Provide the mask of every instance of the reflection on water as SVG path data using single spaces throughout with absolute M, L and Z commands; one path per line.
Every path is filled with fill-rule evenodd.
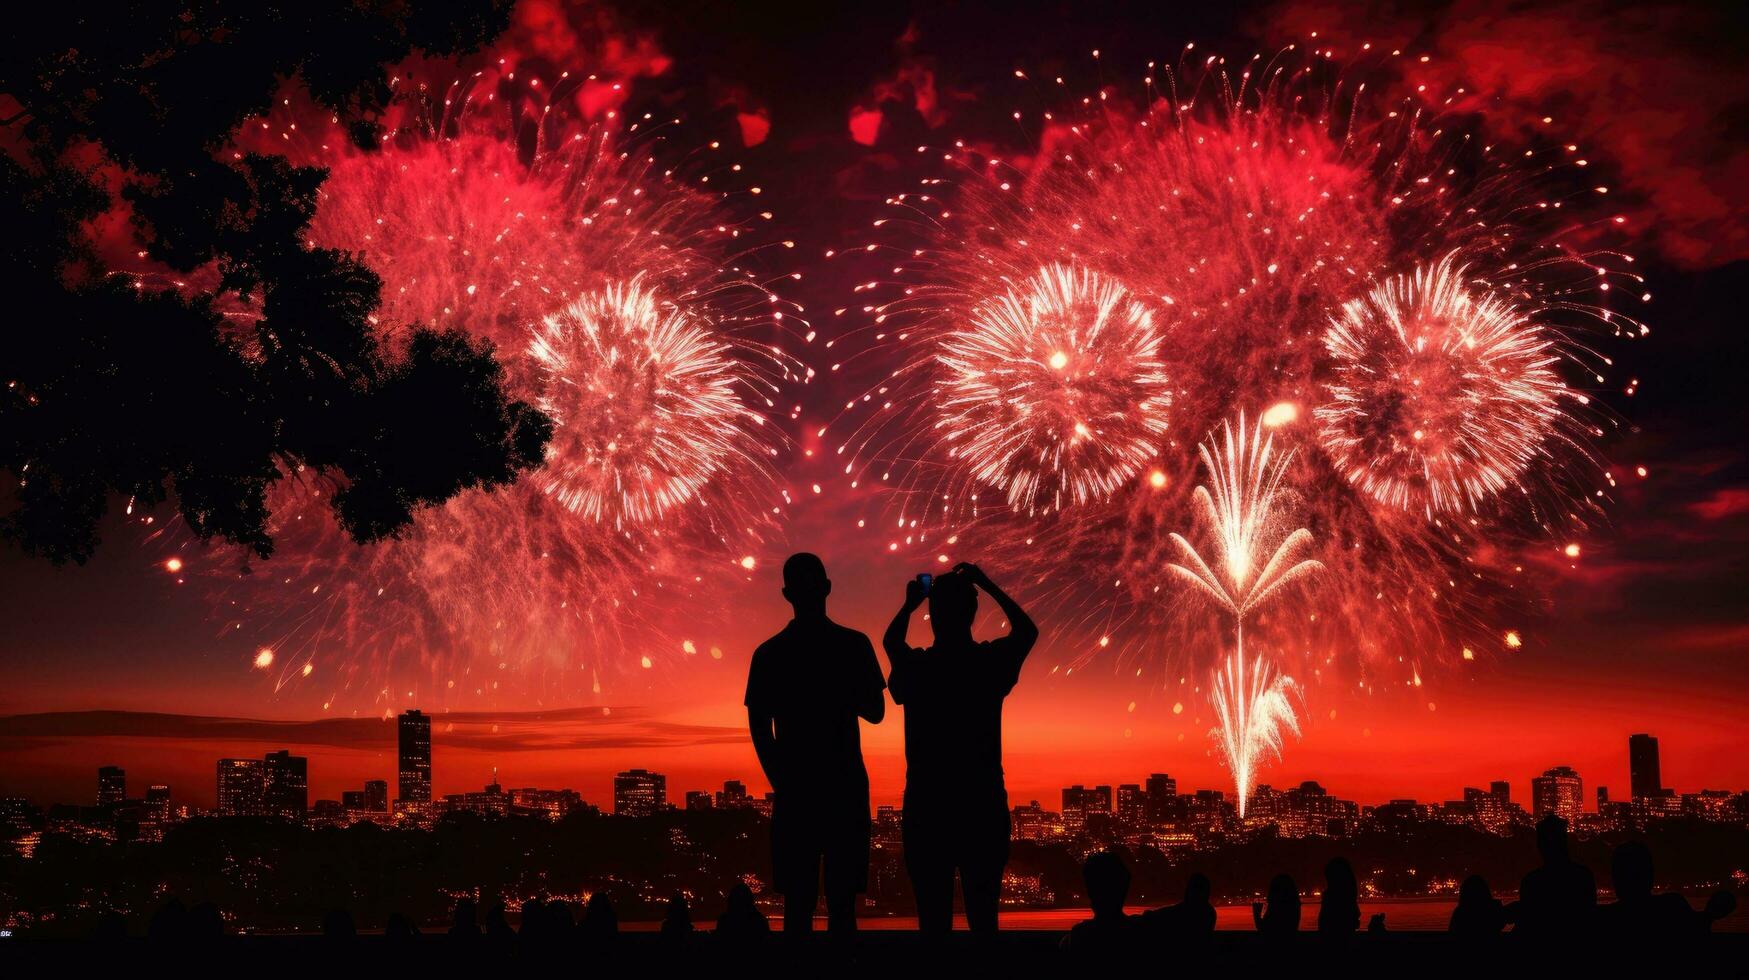
M 1456 902 L 1450 899 L 1402 900 L 1361 902 L 1361 920 L 1363 929 L 1374 913 L 1384 913 L 1386 929 L 1398 931 L 1444 931 L 1448 926 Z M 1065 931 L 1091 915 L 1086 909 L 1006 910 L 1000 913 L 1000 928 L 1012 930 L 1044 930 Z M 1250 904 L 1217 905 L 1217 928 L 1221 930 L 1254 930 Z M 915 916 L 859 918 L 859 927 L 872 930 L 909 930 L 917 928 Z M 1740 903 L 1738 910 L 1725 919 L 1714 924 L 1714 932 L 1749 933 L 1749 908 Z M 1306 901 L 1302 907 L 1301 928 L 1315 931 L 1320 904 L 1315 901 Z M 1706 898 L 1690 896 L 1690 902 L 1697 908 L 1704 904 Z M 967 928 L 963 916 L 955 916 L 955 929 Z M 1143 907 L 1130 907 L 1132 913 L 1143 911 Z

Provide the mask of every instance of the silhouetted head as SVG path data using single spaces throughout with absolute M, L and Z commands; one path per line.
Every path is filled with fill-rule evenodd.
M 1324 900 L 1327 904 L 1334 899 L 1353 901 L 1358 897 L 1358 885 L 1352 866 L 1345 858 L 1339 856 L 1331 859 L 1324 868 L 1325 881 Z
M 1121 915 L 1131 882 L 1131 874 L 1121 858 L 1117 854 L 1107 851 L 1092 854 L 1083 865 L 1083 877 L 1092 908 L 1096 916 Z
M 356 928 L 354 920 L 350 912 L 344 909 L 333 909 L 325 915 L 322 926 L 323 936 L 329 939 L 348 940 L 356 938 Z
M 1183 899 L 1186 904 L 1203 905 L 1209 904 L 1212 891 L 1212 887 L 1209 877 L 1199 872 L 1191 874 L 1187 881 Z
M 1459 906 L 1474 906 L 1487 903 L 1492 897 L 1490 889 L 1486 879 L 1479 875 L 1472 874 L 1464 880 L 1460 888 L 1459 899 Z
M 824 616 L 825 602 L 831 590 L 831 583 L 821 559 L 810 553 L 797 553 L 788 558 L 783 567 L 783 596 L 792 605 L 798 617 Z
M 688 902 L 682 893 L 674 892 L 668 901 L 665 912 L 665 921 L 672 923 L 683 923 L 690 924 L 690 911 Z
M 1654 871 L 1652 855 L 1647 845 L 1639 841 L 1627 841 L 1613 851 L 1611 866 L 1611 878 L 1618 900 L 1627 901 L 1643 900 L 1650 896 L 1653 888 Z
M 1268 899 L 1271 910 L 1284 909 L 1290 907 L 1297 908 L 1300 903 L 1297 886 L 1293 878 L 1289 874 L 1277 874 L 1271 881 L 1268 894 Z
M 751 912 L 757 914 L 757 909 L 751 888 L 743 882 L 737 882 L 728 892 L 726 898 L 726 906 L 728 910 L 739 912 Z
M 1568 856 L 1567 834 L 1569 822 L 1556 815 L 1548 815 L 1536 825 L 1537 848 L 1546 863 L 1561 863 L 1566 861 Z
M 225 931 L 223 916 L 213 902 L 201 902 L 189 910 L 189 930 L 191 935 L 201 938 L 221 937 Z
M 452 922 L 454 927 L 463 930 L 472 930 L 477 928 L 477 904 L 472 898 L 459 899 L 454 907 Z
M 933 633 L 938 637 L 946 636 L 969 635 L 977 608 L 977 591 L 970 579 L 962 573 L 951 572 L 932 579 L 928 597 L 929 614 Z
M 1707 919 L 1714 921 L 1725 918 L 1735 911 L 1737 904 L 1736 896 L 1729 891 L 1719 890 L 1710 896 L 1704 908 L 1704 914 Z

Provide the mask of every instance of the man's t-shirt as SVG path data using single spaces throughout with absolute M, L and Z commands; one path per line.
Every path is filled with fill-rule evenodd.
M 995 790 L 1003 785 L 1001 734 L 1002 704 L 1015 685 L 1031 644 L 1011 635 L 962 647 L 939 644 L 924 650 L 912 649 L 894 663 L 890 681 L 894 702 L 904 707 L 908 793 L 968 795 Z
M 886 685 L 872 646 L 866 635 L 827 620 L 812 624 L 791 621 L 783 630 L 756 649 L 751 662 L 745 704 L 749 709 L 773 717 L 779 770 L 786 785 L 779 787 L 780 798 L 791 803 L 852 799 L 867 811 L 867 777 L 860 750 L 859 706 L 879 697 Z

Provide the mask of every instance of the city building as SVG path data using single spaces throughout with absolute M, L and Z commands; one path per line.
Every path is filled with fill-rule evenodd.
M 1136 827 L 1143 825 L 1147 819 L 1146 798 L 1141 784 L 1121 784 L 1117 787 L 1116 808 L 1119 822 L 1125 826 Z
M 615 775 L 613 785 L 613 812 L 617 815 L 648 816 L 667 807 L 666 783 L 664 775 L 643 769 L 633 769 Z
M 711 793 L 707 791 L 686 791 L 684 798 L 685 808 L 689 811 L 696 811 L 709 810 L 713 808 L 713 798 Z
M 752 801 L 743 782 L 738 780 L 729 780 L 724 782 L 722 790 L 717 793 L 715 804 L 718 808 L 726 809 L 751 807 Z
M 112 806 L 121 804 L 126 798 L 126 776 L 124 768 L 113 766 L 105 766 L 98 769 L 97 806 Z
M 1629 738 L 1630 794 L 1632 799 L 1647 799 L 1668 795 L 1662 783 L 1658 739 L 1650 734 L 1631 734 Z
M 217 814 L 224 816 L 260 816 L 263 812 L 263 761 L 256 759 L 233 759 L 220 759 L 217 764 Z
M 1088 813 L 1108 814 L 1112 811 L 1113 801 L 1112 787 L 1108 785 L 1088 787 L 1077 784 L 1061 790 L 1061 813 L 1065 832 L 1076 836 L 1086 829 Z
M 1162 773 L 1155 773 L 1148 776 L 1144 784 L 1148 819 L 1153 822 L 1159 822 L 1169 819 L 1173 813 L 1177 795 L 1177 784 L 1175 779 L 1168 774 Z
M 262 772 L 262 797 L 264 814 L 275 818 L 298 821 L 304 818 L 308 805 L 307 758 L 291 755 L 289 750 L 280 750 L 266 755 Z
M 389 803 L 388 784 L 386 780 L 369 780 L 364 785 L 362 800 L 362 809 L 374 813 L 385 813 L 389 811 Z
M 1539 820 L 1551 814 L 1562 817 L 1571 823 L 1576 822 L 1583 809 L 1583 782 L 1575 770 L 1565 766 L 1557 766 L 1532 779 L 1532 815 Z
M 429 802 L 431 798 L 431 719 L 418 710 L 409 710 L 398 717 L 398 800 L 405 802 L 416 803 Z

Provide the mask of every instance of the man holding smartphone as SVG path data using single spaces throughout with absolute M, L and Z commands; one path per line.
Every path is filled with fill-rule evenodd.
M 810 932 L 823 872 L 829 929 L 836 934 L 855 931 L 855 896 L 867 888 L 870 828 L 868 779 L 861 753 L 859 717 L 878 724 L 885 716 L 884 678 L 870 641 L 864 634 L 832 622 L 825 613 L 831 583 L 819 557 L 801 552 L 788 558 L 783 567 L 783 594 L 794 610 L 792 622 L 753 653 L 745 699 L 754 749 L 775 795 L 771 826 L 774 888 L 785 897 L 784 931 Z
M 906 862 L 916 898 L 921 932 L 938 935 L 952 930 L 953 875 L 958 870 L 969 928 L 978 934 L 996 931 L 1000 879 L 1008 858 L 1011 823 L 1001 762 L 1001 717 L 1003 704 L 1039 634 L 1036 626 L 1023 610 L 974 564 L 962 563 L 932 581 L 922 575 L 908 583 L 904 604 L 885 633 L 883 644 L 892 666 L 888 682 L 895 703 L 904 706 L 907 772 L 902 829 Z M 1009 634 L 991 641 L 974 641 L 972 631 L 980 590 L 992 597 L 1008 620 Z M 907 636 L 911 615 L 927 600 L 934 642 L 927 650 L 909 647 Z

